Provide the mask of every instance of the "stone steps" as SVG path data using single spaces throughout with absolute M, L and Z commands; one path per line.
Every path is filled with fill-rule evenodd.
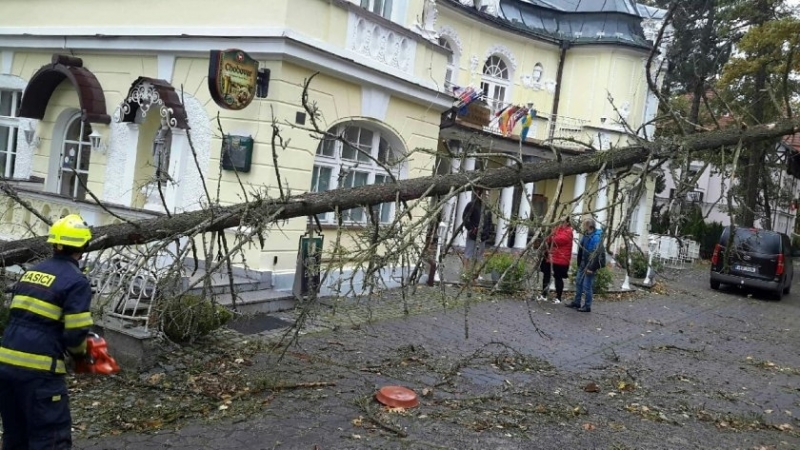
M 292 293 L 287 291 L 277 291 L 270 289 L 242 292 L 236 295 L 236 310 L 243 314 L 254 314 L 271 313 L 281 311 L 285 311 L 294 308 L 296 304 L 296 300 Z M 228 307 L 233 308 L 233 295 L 228 293 L 214 295 L 213 297 L 219 304 Z

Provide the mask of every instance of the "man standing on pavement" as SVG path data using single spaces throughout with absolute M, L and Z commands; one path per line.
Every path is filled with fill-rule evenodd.
M 474 193 L 474 198 L 466 206 L 463 212 L 462 220 L 463 226 L 467 231 L 465 252 L 464 255 L 466 260 L 464 264 L 465 269 L 465 273 L 474 278 L 480 275 L 472 272 L 479 264 L 482 260 L 485 249 L 486 241 L 492 237 L 492 222 L 491 211 L 487 210 L 484 204 L 483 198 L 485 191 L 481 188 L 475 188 Z
M 596 273 L 603 265 L 603 260 L 605 259 L 604 250 L 602 244 L 602 232 L 597 228 L 595 220 L 591 218 L 588 218 L 583 221 L 583 234 L 578 249 L 577 262 L 578 260 L 578 270 L 576 278 L 576 293 L 574 301 L 566 305 L 568 307 L 574 308 L 581 312 L 590 312 L 593 298 L 593 286 Z M 585 302 L 581 307 L 581 300 L 585 293 Z
M 70 214 L 51 225 L 47 242 L 53 244 L 53 257 L 38 264 L 24 274 L 14 287 L 9 321 L 0 344 L 0 412 L 3 427 L 2 450 L 24 449 L 29 450 L 63 450 L 72 448 L 71 423 L 67 386 L 64 377 L 66 370 L 64 355 L 67 351 L 76 359 L 86 357 L 86 338 L 93 324 L 90 309 L 92 291 L 89 280 L 80 270 L 78 264 L 92 235 L 88 226 L 79 215 Z
M 556 226 L 551 235 L 546 238 L 545 242 L 546 254 L 542 261 L 540 268 L 543 274 L 543 289 L 537 300 L 543 301 L 547 299 L 548 295 L 548 290 L 551 278 L 551 272 L 555 280 L 556 296 L 554 303 L 558 304 L 561 303 L 564 286 L 564 279 L 568 277 L 569 264 L 572 256 L 573 236 L 572 226 L 568 217 Z

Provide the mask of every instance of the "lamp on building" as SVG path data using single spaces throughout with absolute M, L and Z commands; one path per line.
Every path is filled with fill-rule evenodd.
M 25 140 L 28 145 L 33 148 L 38 148 L 40 141 L 40 137 L 36 133 L 34 126 L 29 121 L 27 128 L 23 130 Z
M 90 141 L 91 145 L 92 151 L 96 151 L 101 153 L 105 153 L 107 149 L 107 145 L 102 142 L 102 134 L 95 129 L 89 136 Z

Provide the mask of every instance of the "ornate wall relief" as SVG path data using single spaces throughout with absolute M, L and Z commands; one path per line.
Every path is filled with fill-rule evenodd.
M 347 49 L 373 60 L 409 73 L 413 72 L 416 55 L 416 43 L 412 38 L 384 27 L 355 12 L 350 12 Z

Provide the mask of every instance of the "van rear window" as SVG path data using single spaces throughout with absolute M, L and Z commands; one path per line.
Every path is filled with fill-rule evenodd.
M 762 230 L 745 228 L 736 228 L 736 232 L 734 238 L 734 247 L 749 252 L 771 254 L 780 254 L 780 235 L 774 232 Z M 727 245 L 730 233 L 730 229 L 725 229 L 721 238 L 721 245 Z

